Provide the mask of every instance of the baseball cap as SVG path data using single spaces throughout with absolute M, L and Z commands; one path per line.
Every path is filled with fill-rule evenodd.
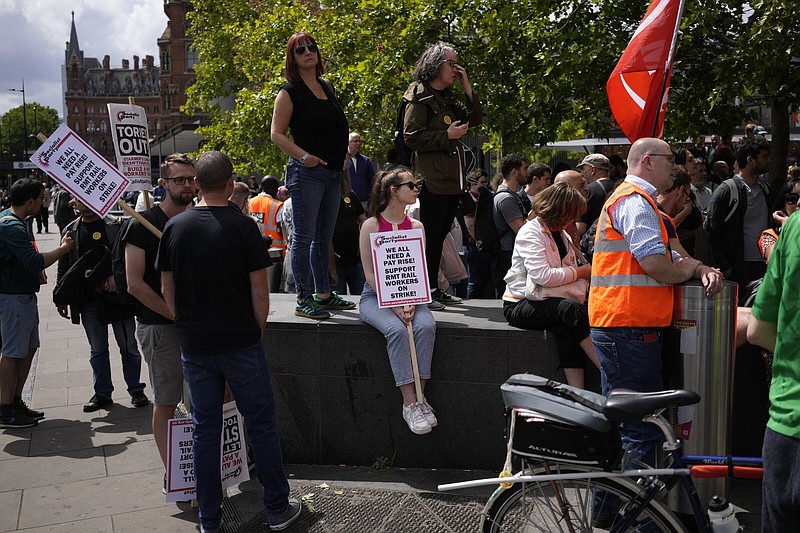
M 585 165 L 589 165 L 596 168 L 606 170 L 610 172 L 612 168 L 612 166 L 609 160 L 605 155 L 601 154 L 591 154 L 587 155 L 577 167 L 580 168 Z

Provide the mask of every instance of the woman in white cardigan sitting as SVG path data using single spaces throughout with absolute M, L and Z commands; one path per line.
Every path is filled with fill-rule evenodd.
M 567 183 L 559 183 L 542 190 L 533 200 L 529 222 L 522 226 L 516 237 L 512 258 L 512 264 L 505 278 L 504 315 L 510 325 L 525 329 L 545 329 L 555 334 L 560 364 L 570 385 L 581 388 L 585 385 L 584 372 L 586 356 L 600 369 L 589 334 L 589 320 L 585 300 L 591 274 L 591 264 L 579 264 L 575 247 L 565 229 L 586 210 L 586 201 L 580 192 Z

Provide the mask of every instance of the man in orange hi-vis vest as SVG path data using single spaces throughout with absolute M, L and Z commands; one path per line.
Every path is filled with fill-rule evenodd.
M 273 176 L 268 175 L 263 178 L 261 185 L 261 193 L 254 198 L 250 199 L 249 206 L 251 216 L 258 222 L 265 236 L 271 237 L 272 243 L 270 247 L 279 249 L 285 254 L 286 247 L 279 221 L 280 211 L 284 202 L 277 200 L 277 194 L 279 187 L 279 180 Z
M 670 147 L 665 141 L 653 138 L 641 138 L 632 145 L 628 158 L 628 175 L 624 181 L 607 199 L 598 220 L 589 299 L 591 338 L 602 367 L 602 389 L 605 396 L 612 390 L 657 391 L 662 389 L 661 337 L 660 328 L 671 323 L 673 308 L 673 285 L 694 278 L 701 279 L 707 295 L 717 294 L 723 287 L 721 272 L 689 257 L 684 258 L 670 250 L 666 229 L 658 212 L 655 201 L 657 193 L 671 188 L 676 167 Z M 633 458 L 655 466 L 655 448 L 661 439 L 662 433 L 655 425 L 644 423 L 625 423 L 622 428 L 623 443 L 632 445 Z

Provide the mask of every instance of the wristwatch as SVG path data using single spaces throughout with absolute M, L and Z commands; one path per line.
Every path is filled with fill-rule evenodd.
M 305 163 L 309 157 L 311 155 L 307 152 L 305 152 L 298 160 L 301 165 L 305 165 Z

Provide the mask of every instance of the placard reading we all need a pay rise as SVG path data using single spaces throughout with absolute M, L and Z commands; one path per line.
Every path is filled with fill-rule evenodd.
M 376 290 L 380 307 L 394 307 L 427 303 L 431 301 L 424 250 L 423 232 L 419 229 L 371 233 L 370 238 L 376 284 Z

